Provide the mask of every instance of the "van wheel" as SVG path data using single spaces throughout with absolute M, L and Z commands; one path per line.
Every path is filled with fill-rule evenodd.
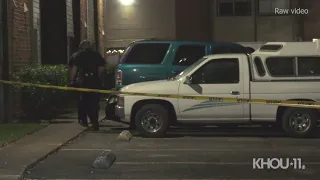
M 300 138 L 304 138 L 309 137 L 313 135 L 316 129 L 317 123 L 317 113 L 318 112 L 313 109 L 301 108 L 287 108 L 282 117 L 282 122 L 281 120 L 282 127 L 286 133 L 292 137 Z
M 169 121 L 169 114 L 167 110 L 162 106 L 157 104 L 149 104 L 142 106 L 142 107 L 136 114 L 134 121 L 137 129 L 143 136 L 153 138 L 159 138 L 164 136 L 168 130 L 170 126 Z

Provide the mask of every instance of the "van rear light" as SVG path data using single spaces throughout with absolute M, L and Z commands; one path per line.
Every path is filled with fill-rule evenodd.
M 122 71 L 121 70 L 117 70 L 116 73 L 116 79 L 115 82 L 116 80 L 116 85 L 122 85 Z

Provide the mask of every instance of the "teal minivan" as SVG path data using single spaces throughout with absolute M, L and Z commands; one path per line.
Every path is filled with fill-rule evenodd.
M 233 53 L 247 53 L 247 49 L 241 45 L 235 43 L 217 42 L 207 42 L 185 41 L 175 41 L 151 39 L 149 40 L 142 40 L 131 43 L 126 49 L 116 68 L 115 81 L 116 83 L 115 88 L 118 90 L 127 85 L 140 82 L 168 79 L 177 75 L 189 66 L 204 56 L 212 54 Z M 111 95 L 107 98 L 106 109 L 106 119 L 114 118 L 114 104 L 116 104 L 117 99 L 117 95 Z
M 116 68 L 116 89 L 119 89 L 127 85 L 140 82 L 151 81 L 165 79 L 175 76 L 204 56 L 211 54 L 232 53 L 245 53 L 245 48 L 239 44 L 229 43 L 205 42 L 172 41 L 156 40 L 142 40 L 134 42 L 128 46 Z

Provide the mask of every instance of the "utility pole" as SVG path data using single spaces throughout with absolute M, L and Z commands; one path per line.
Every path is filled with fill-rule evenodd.
M 8 48 L 8 35 L 7 16 L 8 0 L 0 0 L 0 79 L 4 80 L 8 80 L 9 79 Z M 4 86 L 7 86 L 1 83 L 0 84 L 0 123 L 7 122 L 8 119 L 10 115 L 10 112 L 8 113 L 9 108 L 4 105 L 7 104 L 10 106 L 12 105 L 8 102 L 10 100 L 8 96 L 9 89 Z
M 92 2 L 95 4 L 93 4 L 94 8 L 93 10 L 94 12 L 94 32 L 95 40 L 96 44 L 95 42 L 95 47 L 98 52 L 100 52 L 100 46 L 99 31 L 99 14 L 98 1 L 96 0 Z
M 3 75 L 4 57 L 4 44 L 2 40 L 4 37 L 4 31 L 3 33 L 4 25 L 4 21 L 5 13 L 7 13 L 3 10 L 7 7 L 3 6 L 5 5 L 4 1 L 1 0 L 0 3 L 0 79 L 3 79 Z M 0 123 L 3 123 L 5 118 L 4 111 L 5 113 L 4 104 L 4 86 L 1 82 L 0 85 Z

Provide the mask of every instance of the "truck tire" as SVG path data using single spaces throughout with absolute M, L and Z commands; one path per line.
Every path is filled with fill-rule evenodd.
M 317 111 L 313 109 L 303 108 L 287 108 L 283 114 L 281 124 L 284 131 L 290 136 L 296 138 L 305 138 L 310 137 L 315 134 L 314 133 L 317 127 L 317 117 L 318 113 Z
M 161 105 L 155 104 L 146 104 L 139 109 L 135 116 L 134 122 L 137 130 L 142 136 L 150 138 L 159 138 L 164 137 L 170 126 L 169 119 L 169 114 L 167 110 Z

